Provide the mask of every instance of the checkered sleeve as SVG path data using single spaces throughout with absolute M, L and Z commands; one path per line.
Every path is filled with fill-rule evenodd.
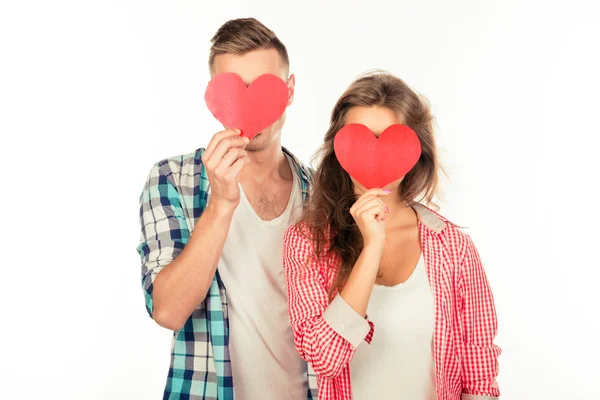
M 498 357 L 502 350 L 493 343 L 497 330 L 497 320 L 493 296 L 477 250 L 469 237 L 465 235 L 466 239 L 465 248 L 461 264 L 461 271 L 458 288 L 462 327 L 462 356 L 461 377 L 463 389 L 463 399 L 497 398 L 500 394 L 496 379 L 498 372 Z
M 153 311 L 153 283 L 158 273 L 178 256 L 183 249 L 189 238 L 190 234 L 178 191 L 171 178 L 168 163 L 156 163 L 150 171 L 140 197 L 140 220 L 141 230 L 140 243 L 137 250 L 141 258 L 142 285 L 144 291 L 146 308 L 151 318 Z
M 288 289 L 289 314 L 294 336 L 295 344 L 298 352 L 312 367 L 317 375 L 332 378 L 339 376 L 352 358 L 356 350 L 355 346 L 364 340 L 370 342 L 373 332 L 373 325 L 359 317 L 367 328 L 358 324 L 347 314 L 337 319 L 343 320 L 349 317 L 347 329 L 355 328 L 358 334 L 338 331 L 345 328 L 342 323 L 335 329 L 325 317 L 330 307 L 325 279 L 318 264 L 326 260 L 316 260 L 311 241 L 302 234 L 297 226 L 292 226 L 286 233 L 283 244 L 284 260 L 284 267 Z M 343 300 L 339 300 L 335 303 L 330 304 L 339 311 L 345 311 Z M 351 337 L 354 345 L 347 338 Z

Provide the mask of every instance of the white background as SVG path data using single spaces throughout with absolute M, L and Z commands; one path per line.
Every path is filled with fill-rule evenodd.
M 2 206 L 0 302 L 0 399 L 160 399 L 168 368 L 170 333 L 154 324 L 144 310 L 138 258 L 138 198 L 147 173 L 154 162 L 204 146 L 218 127 L 202 101 L 208 77 L 207 63 L 209 40 L 220 24 L 231 18 L 255 16 L 275 31 L 288 48 L 298 91 L 284 130 L 284 143 L 306 162 L 321 143 L 333 104 L 355 76 L 368 69 L 381 68 L 393 72 L 431 100 L 438 124 L 438 140 L 451 180 L 443 180 L 442 213 L 468 230 L 479 247 L 495 294 L 500 326 L 497 342 L 503 349 L 499 382 L 505 399 L 599 399 L 599 262 L 598 161 L 599 30 L 595 2 L 503 1 L 264 1 L 106 1 L 2 2 L 0 9 L 0 120 L 2 176 L 0 201 Z

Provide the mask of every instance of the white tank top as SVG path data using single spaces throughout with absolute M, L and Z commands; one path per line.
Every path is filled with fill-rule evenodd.
M 218 270 L 227 292 L 230 340 L 229 346 L 234 387 L 235 400 L 306 400 L 308 391 L 307 380 L 307 367 L 296 351 L 288 314 L 286 285 L 282 261 L 282 242 L 286 229 L 296 221 L 302 210 L 302 197 L 299 178 L 294 170 L 294 181 L 290 199 L 284 213 L 272 221 L 264 221 L 257 215 L 242 190 L 240 203 L 235 211 L 218 266 Z
M 350 365 L 353 400 L 381 399 L 436 400 L 435 381 L 435 371 L 433 355 L 434 303 L 422 255 L 415 269 L 409 278 L 403 283 L 390 287 L 375 285 L 368 305 L 367 316 L 376 325 L 371 345 L 364 343 L 358 347 Z

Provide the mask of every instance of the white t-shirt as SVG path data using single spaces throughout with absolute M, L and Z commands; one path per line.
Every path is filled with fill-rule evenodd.
M 374 323 L 375 329 L 371 344 L 364 343 L 359 346 L 350 364 L 352 389 L 355 400 L 376 399 L 436 400 L 435 383 L 435 371 L 433 355 L 434 303 L 422 255 L 415 269 L 407 281 L 391 287 L 375 285 L 367 309 L 368 318 Z
M 290 199 L 284 213 L 272 221 L 264 221 L 256 213 L 242 190 L 241 201 L 234 214 L 218 266 L 218 270 L 227 292 L 229 319 L 229 343 L 235 400 L 306 400 L 308 391 L 306 363 L 297 353 L 289 320 L 286 282 L 282 262 L 282 242 L 286 229 L 297 220 L 302 210 L 302 196 L 299 178 L 294 170 L 294 180 Z

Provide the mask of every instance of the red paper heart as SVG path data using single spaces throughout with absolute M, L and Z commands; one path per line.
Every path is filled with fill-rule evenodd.
M 337 158 L 341 165 L 348 173 L 352 177 L 368 189 L 375 188 L 381 188 L 405 176 L 416 164 L 421 154 L 421 145 L 416 133 L 408 126 L 396 124 L 390 126 L 377 138 L 369 128 L 361 124 L 348 124 L 339 130 L 334 140 L 334 150 Z
M 288 88 L 286 83 L 280 78 L 274 75 L 266 74 L 255 79 L 248 88 L 244 82 L 236 73 L 224 73 L 215 76 L 208 84 L 205 94 L 205 101 L 212 114 L 225 126 L 229 128 L 236 128 L 242 130 L 242 135 L 251 139 L 263 130 L 278 120 L 286 109 L 288 101 Z

